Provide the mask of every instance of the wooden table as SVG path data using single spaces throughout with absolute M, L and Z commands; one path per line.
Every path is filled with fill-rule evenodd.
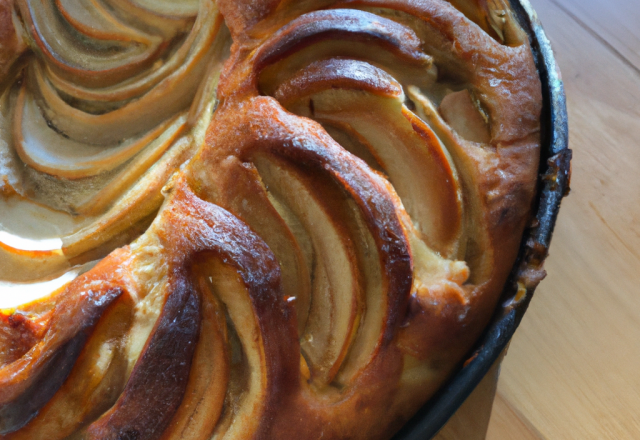
M 503 365 L 487 440 L 532 439 L 640 439 L 640 0 L 531 0 L 553 44 L 564 79 L 568 101 L 571 147 L 574 152 L 572 192 L 563 204 L 546 268 L 549 275 L 539 288 L 525 317 L 513 340 Z

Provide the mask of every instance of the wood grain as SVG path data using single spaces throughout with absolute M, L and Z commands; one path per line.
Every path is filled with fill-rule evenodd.
M 543 440 L 544 438 L 531 423 L 515 408 L 510 404 L 502 394 L 498 393 L 495 397 L 491 419 L 487 433 L 486 440 L 508 440 L 512 439 L 525 440 Z
M 486 435 L 492 411 L 492 407 L 496 393 L 497 384 L 500 371 L 500 365 L 504 356 L 500 356 L 483 379 L 454 415 L 432 440 L 484 440 Z
M 635 69 L 640 70 L 640 35 L 638 28 L 640 21 L 640 2 L 633 0 L 551 0 L 553 4 L 576 21 L 597 39 L 627 62 Z
M 640 3 L 635 0 L 531 0 L 552 41 L 564 79 L 568 100 L 571 146 L 574 151 L 572 193 L 563 205 L 546 268 L 549 274 L 538 290 L 532 304 L 514 338 L 503 366 L 489 439 L 528 438 L 521 435 L 498 434 L 498 430 L 519 421 L 534 428 L 540 439 L 640 439 L 640 69 Z M 515 411 L 510 415 L 501 406 L 503 400 Z

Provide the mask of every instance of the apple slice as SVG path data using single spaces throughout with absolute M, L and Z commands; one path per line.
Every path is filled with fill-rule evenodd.
M 230 383 L 230 390 L 239 390 L 227 395 L 229 405 L 215 432 L 216 437 L 226 435 L 230 438 L 257 438 L 264 436 L 274 411 L 293 397 L 293 391 L 299 386 L 299 345 L 297 341 L 295 310 L 283 297 L 278 262 L 265 243 L 241 221 L 225 210 L 196 198 L 182 178 L 175 183 L 169 200 L 152 229 L 156 230 L 169 255 L 174 255 L 185 264 L 192 264 L 196 278 L 208 280 L 211 289 L 225 306 L 241 345 L 241 355 L 244 365 L 239 384 Z
M 29 83 L 41 98 L 41 105 L 47 121 L 71 140 L 98 146 L 106 146 L 119 143 L 156 127 L 186 108 L 192 102 L 211 59 L 222 56 L 228 44 L 227 34 L 220 31 L 222 21 L 214 5 L 204 5 L 194 28 L 185 41 L 166 63 L 140 78 L 136 78 L 120 87 L 108 87 L 92 90 L 65 81 L 49 70 L 45 70 L 39 63 L 34 63 L 31 70 Z M 52 84 L 61 87 L 62 93 L 78 99 L 73 101 L 78 108 L 70 105 L 62 99 Z M 116 102 L 135 97 L 140 98 L 133 101 Z M 48 71 L 51 82 L 47 80 Z
M 425 65 L 429 64 L 431 58 L 420 50 L 421 42 L 411 30 L 395 22 L 364 11 L 346 9 L 309 12 L 299 17 L 277 32 L 263 44 L 254 59 L 255 66 L 258 71 L 265 66 L 273 63 L 311 44 L 324 40 L 335 39 L 369 43 L 374 42 L 381 47 L 391 51 L 401 58 Z
M 44 251 L 37 251 L 25 250 L 9 246 L 0 239 L 0 279 L 7 283 L 12 282 L 26 282 L 46 278 L 64 271 L 70 268 L 70 264 L 61 249 L 57 249 Z M 25 286 L 25 290 L 29 290 L 28 286 Z
M 116 175 L 99 183 L 89 182 L 91 186 L 87 188 L 87 182 L 82 180 L 76 183 L 64 180 L 51 180 L 46 183 L 51 187 L 59 183 L 63 186 L 59 192 L 63 194 L 73 190 L 77 197 L 69 201 L 65 208 L 83 215 L 69 227 L 60 227 L 56 234 L 66 245 L 58 245 L 52 254 L 23 255 L 9 250 L 16 247 L 9 245 L 0 257 L 6 263 L 1 266 L 9 271 L 5 279 L 14 279 L 18 273 L 32 274 L 36 279 L 56 273 L 69 266 L 64 256 L 72 258 L 103 245 L 90 255 L 75 260 L 74 264 L 102 257 L 116 246 L 126 243 L 122 240 L 103 246 L 124 233 L 133 225 L 141 222 L 147 222 L 146 218 L 159 208 L 162 201 L 161 188 L 173 171 L 191 155 L 196 144 L 202 141 L 205 128 L 215 105 L 215 87 L 221 61 L 209 67 L 212 77 L 201 88 L 189 114 L 192 136 L 177 138 L 185 129 L 185 119 L 182 115 L 155 140 L 147 145 Z M 215 52 L 223 52 L 226 45 L 226 37 L 216 42 Z M 39 195 L 36 191 L 36 199 L 48 202 L 52 200 L 45 194 Z M 49 214 L 45 216 L 50 220 L 63 213 Z M 45 258 L 52 263 L 42 266 Z M 37 204 L 32 204 L 32 209 L 38 208 Z M 16 271 L 17 266 L 25 269 Z M 22 281 L 27 281 L 35 278 L 27 278 Z M 33 248 L 38 251 L 46 249 Z M 34 220 L 40 217 L 31 216 Z M 88 217 L 101 215 L 96 218 Z
M 169 279 L 169 292 L 159 317 L 149 338 L 119 398 L 112 408 L 87 427 L 82 434 L 82 438 L 91 439 L 116 438 L 126 436 L 134 436 L 140 440 L 157 439 L 168 425 L 173 414 L 178 410 L 187 386 L 193 355 L 200 329 L 200 299 L 186 278 Z
M 228 49 L 228 30 L 219 28 L 222 20 L 216 7 L 209 2 L 203 2 L 201 10 L 191 30 L 175 51 L 166 59 L 149 69 L 123 82 L 107 87 L 100 85 L 90 88 L 65 79 L 47 65 L 45 75 L 54 87 L 62 93 L 84 101 L 96 101 L 106 103 L 114 103 L 123 102 L 142 95 L 148 92 L 168 77 L 173 76 L 175 80 L 180 81 L 193 70 L 193 66 L 200 60 L 206 49 L 214 44 L 212 58 L 226 58 L 224 51 L 218 48 L 222 46 Z M 211 34 L 216 35 L 215 43 L 211 42 Z M 73 0 L 77 1 L 88 1 L 86 0 Z M 218 30 L 222 33 L 217 35 Z
M 166 39 L 170 39 L 183 32 L 187 31 L 198 13 L 200 7 L 207 3 L 211 4 L 214 2 L 191 0 L 182 0 L 178 1 L 164 0 L 157 1 L 141 0 L 100 0 L 105 2 L 108 6 L 118 14 L 118 16 L 132 26 L 138 26 L 148 28 L 152 32 L 156 34 L 161 35 Z
M 210 259 L 201 263 L 199 271 L 207 279 L 211 279 L 211 289 L 226 306 L 231 321 L 241 343 L 241 353 L 237 354 L 243 361 L 242 376 L 236 379 L 240 384 L 229 384 L 227 409 L 216 430 L 216 436 L 234 438 L 250 438 L 260 429 L 262 415 L 267 407 L 268 401 L 273 397 L 268 394 L 271 387 L 272 374 L 270 366 L 273 361 L 265 357 L 265 335 L 261 327 L 269 322 L 257 314 L 253 302 L 258 298 L 250 299 L 251 294 L 237 270 L 229 265 L 221 264 L 219 260 Z
M 440 107 L 440 113 L 446 123 L 461 137 L 469 141 L 484 144 L 489 144 L 491 140 L 491 135 L 488 118 L 486 114 L 473 99 L 469 91 L 465 89 L 461 91 L 447 94 L 441 102 Z
M 266 189 L 256 168 L 233 157 L 228 157 L 219 164 L 216 175 L 209 180 L 218 186 L 218 195 L 215 199 L 216 203 L 238 216 L 263 238 L 276 257 L 282 270 L 283 295 L 295 304 L 297 315 L 299 333 L 303 332 L 308 318 L 311 297 L 310 274 L 312 270 L 312 256 L 308 237 L 297 233 L 299 229 L 295 224 L 287 223 L 283 217 L 283 205 L 278 203 Z
M 114 169 L 130 159 L 168 129 L 173 132 L 173 136 L 184 127 L 185 118 L 165 121 L 148 132 L 137 138 L 126 140 L 119 144 L 104 146 L 96 146 L 89 143 L 75 141 L 51 129 L 50 124 L 43 116 L 35 100 L 23 85 L 16 104 L 14 122 L 14 136 L 16 150 L 22 160 L 28 165 L 40 171 L 68 179 L 73 179 L 93 176 Z
M 108 85 L 119 82 L 132 75 L 139 69 L 149 67 L 154 60 L 159 56 L 161 47 L 157 44 L 148 46 L 135 42 L 113 40 L 108 42 L 94 40 L 89 44 L 78 44 L 77 36 L 73 34 L 58 14 L 52 0 L 19 0 L 20 10 L 30 34 L 41 53 L 57 70 L 73 76 L 81 83 Z M 83 71 L 90 71 L 90 75 L 82 75 Z
M 131 3 L 149 12 L 166 17 L 184 18 L 195 17 L 198 12 L 200 1 L 198 0 L 181 0 L 177 1 L 173 0 L 130 0 Z
M 163 440 L 199 440 L 210 437 L 222 414 L 227 393 L 230 370 L 230 351 L 227 326 L 223 305 L 215 295 L 206 277 L 200 276 L 197 280 L 198 289 L 201 295 L 202 307 L 202 318 L 200 334 L 193 358 L 191 371 L 188 384 L 181 405 L 161 438 Z M 203 271 L 195 268 L 194 274 Z
M 385 71 L 366 62 L 357 60 L 340 58 L 332 58 L 313 62 L 278 86 L 273 96 L 285 106 L 291 100 L 313 95 L 331 89 L 362 90 L 379 96 L 391 98 L 403 98 L 404 94 L 401 84 Z
M 77 430 L 113 405 L 123 389 L 126 378 L 126 364 L 123 349 L 131 324 L 135 304 L 130 296 L 126 295 L 116 300 L 104 313 L 87 342 L 76 362 L 71 373 L 62 386 L 53 397 L 26 426 L 10 436 L 11 440 L 28 440 L 37 438 L 47 432 L 50 439 L 61 439 L 71 435 Z
M 2 224 L 7 231 L 0 230 L 0 279 L 12 282 L 27 282 L 55 276 L 74 265 L 104 257 L 114 248 L 127 243 L 145 230 L 151 220 L 147 218 L 158 210 L 163 200 L 161 189 L 176 168 L 191 156 L 193 147 L 187 139 L 182 138 L 171 144 L 169 149 L 154 165 L 150 165 L 157 155 L 163 153 L 162 148 L 145 150 L 128 169 L 85 204 L 77 207 L 81 212 L 98 216 L 76 216 L 53 210 L 17 196 L 0 200 L 3 212 Z
M 327 10 L 308 13 L 294 20 L 272 36 L 262 45 L 253 58 L 253 70 L 259 78 L 259 88 L 261 92 L 270 95 L 276 87 L 294 72 L 318 59 L 341 56 L 355 58 L 363 58 L 384 65 L 393 66 L 399 64 L 421 68 L 422 77 L 428 77 L 428 72 L 435 72 L 431 68 L 431 58 L 421 50 L 421 42 L 411 29 L 393 21 L 367 12 L 354 10 Z M 373 43 L 378 50 L 370 49 Z
M 122 263 L 123 252 L 115 252 L 110 258 L 105 260 L 90 273 L 76 279 L 61 294 L 54 296 L 53 316 L 43 337 L 23 356 L 11 363 L 0 368 L 0 433 L 5 434 L 18 430 L 37 414 L 44 404 L 48 402 L 67 378 L 90 333 L 108 306 L 126 291 L 115 283 L 120 275 L 113 269 Z M 95 284 L 96 279 L 102 280 L 99 284 Z
M 137 29 L 126 26 L 115 18 L 99 0 L 55 0 L 55 4 L 59 12 L 69 24 L 73 26 L 78 32 L 94 39 L 122 41 L 125 42 L 137 42 L 145 46 L 158 46 L 161 40 L 158 36 L 149 35 Z
M 103 214 L 94 221 L 82 228 L 70 234 L 61 237 L 63 244 L 62 251 L 69 258 L 78 264 L 87 259 L 92 260 L 103 256 L 114 248 L 125 244 L 146 229 L 150 221 L 149 217 L 154 215 L 163 203 L 162 189 L 175 170 L 192 156 L 194 147 L 188 139 L 181 138 L 172 146 L 158 162 L 153 165 L 142 177 Z M 121 236 L 125 240 L 118 240 Z M 135 232 L 140 227 L 141 231 Z
M 93 114 L 72 106 L 63 100 L 45 77 L 42 68 L 37 64 L 33 65 L 29 77 L 29 86 L 38 100 L 44 117 L 54 129 L 72 140 L 98 146 L 105 146 L 119 143 L 126 139 L 136 137 L 154 128 L 188 108 L 192 102 L 210 58 L 201 53 L 196 62 L 187 64 L 139 99 L 128 103 L 114 110 L 97 114 Z M 213 45 L 208 52 L 210 56 L 220 49 L 218 45 Z M 98 108 L 102 104 L 97 103 Z
M 284 399 L 264 413 L 263 423 L 270 428 L 265 438 L 303 438 L 306 433 L 334 432 L 329 420 L 338 420 L 338 414 L 351 413 L 364 405 L 367 417 L 380 418 L 381 412 L 363 401 L 361 390 L 366 390 L 364 395 L 391 398 L 402 370 L 402 353 L 395 348 L 394 339 L 406 313 L 413 277 L 406 230 L 403 225 L 403 209 L 389 182 L 331 139 L 318 123 L 288 113 L 271 97 L 255 97 L 239 104 L 226 102 L 214 116 L 214 128 L 209 131 L 205 145 L 186 170 L 189 181 L 202 197 L 225 203 L 226 185 L 241 185 L 237 179 L 221 186 L 220 180 L 208 178 L 210 168 L 220 169 L 223 164 L 236 159 L 247 168 L 254 166 L 259 170 L 263 183 L 276 200 L 287 208 L 313 242 L 313 235 L 329 234 L 337 239 L 335 254 L 342 253 L 346 243 L 352 250 L 351 265 L 377 285 L 361 285 L 360 301 L 367 304 L 355 335 L 336 375 L 328 387 L 306 382 L 306 370 L 315 367 L 306 362 L 296 365 L 297 373 L 289 378 L 287 392 L 291 400 Z M 229 423 L 224 417 L 215 435 L 230 435 L 225 423 Z M 253 426 L 252 419 L 244 412 L 233 420 Z M 330 276 L 343 276 L 349 267 L 336 268 L 332 264 Z M 254 432 L 233 431 L 240 438 Z M 316 258 L 322 256 L 321 249 L 314 249 Z M 332 258 L 333 254 L 324 253 L 324 258 Z M 384 371 L 384 382 L 381 378 L 380 371 Z
M 382 347 L 392 340 L 397 323 L 402 319 L 411 284 L 411 263 L 404 229 L 400 221 L 401 204 L 389 183 L 333 141 L 318 123 L 287 113 L 273 98 L 257 97 L 238 105 L 221 108 L 214 116 L 215 130 L 209 130 L 206 145 L 189 165 L 188 179 L 202 196 L 221 204 L 227 203 L 220 189 L 232 185 L 238 185 L 238 181 L 229 179 L 227 184 L 221 184 L 218 180 L 205 178 L 211 168 L 219 169 L 223 163 L 236 156 L 240 162 L 257 166 L 263 180 L 275 200 L 287 207 L 296 221 L 287 220 L 293 230 L 299 229 L 294 223 L 300 223 L 304 229 L 303 237 L 318 234 L 320 225 L 335 238 L 338 250 L 347 243 L 341 237 L 346 237 L 353 253 L 343 259 L 353 262 L 343 267 L 333 267 L 331 252 L 323 252 L 333 272 L 326 275 L 333 277 L 349 275 L 350 267 L 367 274 L 376 285 L 366 285 L 364 294 L 358 292 L 360 304 L 366 302 L 366 311 L 358 326 L 359 330 L 353 339 L 347 331 L 340 334 L 356 348 L 353 355 L 348 351 L 343 360 L 354 360 L 344 378 L 362 375 L 375 361 Z M 272 161 L 276 168 L 271 173 L 266 169 Z M 313 223 L 316 218 L 323 221 L 318 224 Z M 353 318 L 345 314 L 347 323 Z M 310 367 L 303 362 L 303 371 Z M 336 196 L 333 188 L 340 188 Z M 376 271 L 380 272 L 380 278 L 376 278 Z M 314 179 L 322 179 L 316 184 Z M 310 211 L 306 212 L 306 203 Z
M 513 15 L 511 6 L 503 0 L 487 0 L 479 2 L 464 0 L 452 0 L 450 3 L 462 12 L 471 20 L 484 30 L 488 34 L 501 43 L 513 46 L 521 44 L 528 38 L 521 28 L 517 23 L 517 19 Z
M 344 219 L 335 208 L 340 203 L 339 194 L 323 193 L 322 188 L 327 186 L 326 182 L 319 182 L 305 177 L 285 162 L 268 159 L 264 156 L 256 156 L 255 162 L 262 179 L 276 198 L 283 201 L 301 223 L 313 246 L 314 256 L 311 303 L 306 327 L 301 335 L 301 348 L 309 366 L 313 383 L 321 387 L 330 384 L 338 371 L 356 334 L 364 308 L 357 256 L 350 231 L 344 227 Z
M 168 94 L 184 92 L 171 84 L 190 84 L 194 92 L 189 114 L 170 114 L 173 120 L 161 121 L 136 140 L 122 143 L 122 137 L 131 116 L 149 114 L 133 107 L 121 111 L 122 120 L 106 127 L 92 115 L 73 108 L 61 99 L 46 76 L 51 72 L 35 61 L 31 66 L 27 89 L 36 85 L 42 95 L 52 98 L 41 102 L 31 98 L 28 90 L 18 99 L 11 99 L 9 90 L 3 95 L 4 111 L 15 110 L 15 103 L 21 104 L 23 111 L 16 114 L 13 125 L 21 125 L 19 141 L 24 141 L 22 135 L 33 142 L 17 142 L 17 149 L 24 161 L 34 167 L 21 167 L 19 157 L 11 150 L 14 140 L 9 129 L 3 138 L 12 145 L 2 145 L 2 164 L 11 167 L 2 191 L 27 191 L 32 191 L 30 200 L 13 195 L 0 201 L 3 211 L 0 251 L 0 277 L 6 281 L 30 281 L 57 276 L 72 266 L 103 257 L 114 248 L 136 237 L 150 223 L 150 218 L 162 203 L 161 189 L 170 175 L 193 153 L 193 148 L 204 139 L 204 131 L 215 105 L 215 89 L 222 61 L 211 62 L 212 58 L 223 57 L 229 45 L 228 34 L 220 31 L 222 20 L 213 4 L 205 2 L 191 34 L 166 64 L 175 69 L 157 86 L 162 90 L 155 95 L 158 101 Z M 51 103 L 60 115 L 70 112 L 81 119 L 67 119 L 77 130 L 83 117 L 88 117 L 86 129 L 79 132 L 85 139 L 66 138 L 50 127 L 42 117 L 41 112 L 53 111 L 45 102 Z M 40 234 L 22 233 L 23 226 L 16 227 L 22 214 L 28 215 L 30 231 L 38 229 L 47 232 Z M 208 80 L 203 82 L 190 77 L 199 75 L 198 69 L 208 72 Z M 51 150 L 57 144 L 68 155 L 66 164 L 60 158 L 60 149 Z M 167 110 L 167 106 L 139 103 L 147 98 L 148 94 L 136 103 Z M 48 209 L 38 203 L 50 205 L 57 210 Z M 15 164 L 5 162 L 15 156 Z M 82 159 L 81 154 L 95 152 Z M 132 132 L 141 131 L 139 124 Z M 17 211 L 13 205 L 24 206 Z M 71 215 L 59 209 L 81 215 Z M 44 102 L 42 109 L 36 107 Z
M 48 297 L 75 279 L 95 266 L 96 262 L 90 262 L 85 264 L 68 269 L 61 274 L 56 274 L 53 278 L 47 279 L 39 279 L 35 278 L 33 273 L 28 273 L 23 276 L 31 282 L 22 282 L 0 281 L 0 310 L 12 310 L 22 305 Z M 7 278 L 17 278 L 15 275 Z M 29 262 L 37 259 L 33 258 Z
M 0 219 L 0 282 L 28 282 L 34 280 L 47 281 L 53 277 L 61 275 L 65 270 L 70 269 L 70 265 L 62 251 L 62 241 L 59 236 L 69 234 L 80 229 L 87 224 L 87 219 L 79 219 L 67 213 L 52 209 L 34 202 L 14 192 L 0 197 L 0 211 L 2 215 Z M 10 182 L 20 189 L 22 175 L 15 179 L 9 173 Z
M 127 193 L 127 189 L 135 185 L 137 181 L 154 169 L 154 165 L 160 163 L 165 154 L 171 149 L 180 150 L 187 142 L 183 134 L 186 128 L 187 114 L 182 114 L 177 116 L 165 130 L 154 140 L 150 142 L 128 163 L 126 167 L 98 192 L 92 195 L 88 200 L 83 203 L 72 206 L 75 212 L 85 215 L 98 215 L 103 212 L 120 197 Z M 160 171 L 161 167 L 156 167 L 154 171 Z
M 344 148 L 351 153 L 366 162 L 371 169 L 384 175 L 384 170 L 380 163 L 379 159 L 375 155 L 375 150 L 364 137 L 354 130 L 350 125 L 333 121 L 326 121 L 317 119 L 317 122 L 321 123 L 323 127 L 332 138 Z
M 392 17 L 409 26 L 423 41 L 423 50 L 430 54 L 438 68 L 440 80 L 455 85 L 464 84 L 486 112 L 490 122 L 492 146 L 498 148 L 501 144 L 507 148 L 531 142 L 535 138 L 539 139 L 539 117 L 542 103 L 539 76 L 535 67 L 526 35 L 521 31 L 513 15 L 503 10 L 502 17 L 494 17 L 504 24 L 502 31 L 507 45 L 502 44 L 469 20 L 450 3 L 433 0 L 410 2 L 402 0 L 343 0 L 342 5 L 368 9 L 372 8 L 382 15 Z M 500 0 L 491 0 L 483 14 L 500 14 Z M 520 166 L 516 162 L 510 162 L 509 167 Z M 531 190 L 526 197 L 531 198 Z
M 185 438 L 209 434 L 222 411 L 228 372 L 224 314 L 213 298 L 204 300 L 206 317 L 211 320 L 203 326 L 202 343 L 197 343 L 200 330 L 200 299 L 190 280 L 194 274 L 202 289 L 200 295 L 213 292 L 224 302 L 242 344 L 242 352 L 246 360 L 245 392 L 235 397 L 241 400 L 237 416 L 227 427 L 229 432 L 251 436 L 264 432 L 263 414 L 273 403 L 289 396 L 290 380 L 298 374 L 299 356 L 294 310 L 283 299 L 277 262 L 264 243 L 236 218 L 224 210 L 197 199 L 182 181 L 174 182 L 167 204 L 145 236 L 127 248 L 113 253 L 92 271 L 72 282 L 55 302 L 53 317 L 45 336 L 24 355 L 0 369 L 0 399 L 6 401 L 0 409 L 3 434 L 13 431 L 28 422 L 59 388 L 75 362 L 89 332 L 104 309 L 124 291 L 135 299 L 133 322 L 122 357 L 107 349 L 105 362 L 115 369 L 101 363 L 104 344 L 112 340 L 109 332 L 120 332 L 108 316 L 90 343 L 69 379 L 47 407 L 23 432 L 37 436 L 58 423 L 55 419 L 68 410 L 76 413 L 57 426 L 62 437 L 87 422 L 91 423 L 76 434 L 82 438 L 99 438 L 128 435 L 150 440 L 175 433 Z M 129 376 L 117 401 L 107 412 L 92 421 L 120 387 L 118 380 Z M 190 381 L 192 367 L 208 371 L 212 360 L 221 368 L 207 379 L 195 374 Z M 209 395 L 190 395 L 184 398 L 186 391 L 202 385 L 216 392 Z M 76 393 L 96 397 L 102 408 L 77 398 Z M 116 321 L 128 329 L 127 320 L 119 316 Z M 71 337 L 73 353 L 65 351 Z M 202 415 L 193 413 L 196 409 L 210 411 Z M 56 373 L 43 379 L 51 367 Z M 126 362 L 134 362 L 130 375 Z M 79 412 L 73 409 L 79 404 L 85 405 Z M 87 375 L 86 368 L 99 369 Z M 255 420 L 248 425 L 237 420 Z M 150 266 L 166 269 L 149 271 Z M 58 365 L 56 359 L 64 359 L 64 364 Z M 188 423 L 194 415 L 197 423 Z
M 464 191 L 468 195 L 464 198 L 465 204 L 465 239 L 462 256 L 471 268 L 471 282 L 479 284 L 489 276 L 492 270 L 493 260 L 493 248 L 490 244 L 489 230 L 482 205 L 482 197 L 480 193 L 480 184 L 485 178 L 480 173 L 482 169 L 480 165 L 487 162 L 489 152 L 461 138 L 448 126 L 430 100 L 426 97 L 415 87 L 408 87 L 408 94 L 415 104 L 419 115 L 426 121 L 444 144 L 449 152 L 460 174 Z
M 390 179 L 417 227 L 428 244 L 444 255 L 455 255 L 462 230 L 462 197 L 456 172 L 451 163 L 448 153 L 430 128 L 403 105 L 404 95 L 397 93 L 385 96 L 383 84 L 391 90 L 397 90 L 399 85 L 383 72 L 371 65 L 366 72 L 364 68 L 359 68 L 359 78 L 345 70 L 348 74 L 342 75 L 343 68 L 336 72 L 335 65 L 351 64 L 358 66 L 362 62 L 342 60 L 338 62 L 323 61 L 313 64 L 299 72 L 277 89 L 275 96 L 294 113 L 327 122 L 346 125 L 363 137 L 373 149 L 372 153 Z

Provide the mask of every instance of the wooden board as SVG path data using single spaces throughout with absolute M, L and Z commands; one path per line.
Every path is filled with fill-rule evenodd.
M 571 147 L 574 151 L 572 194 L 564 201 L 546 268 L 549 275 L 539 288 L 504 361 L 494 411 L 487 438 L 491 440 L 514 439 L 640 439 L 640 0 L 531 0 L 553 44 L 564 79 L 568 99 Z

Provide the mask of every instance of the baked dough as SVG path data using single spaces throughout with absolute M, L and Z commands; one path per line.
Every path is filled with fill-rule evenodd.
M 390 438 L 454 371 L 490 319 L 515 260 L 535 195 L 540 145 L 541 90 L 528 39 L 504 0 L 185 0 L 15 0 L 0 0 L 0 302 L 0 437 L 8 439 L 385 439 Z

